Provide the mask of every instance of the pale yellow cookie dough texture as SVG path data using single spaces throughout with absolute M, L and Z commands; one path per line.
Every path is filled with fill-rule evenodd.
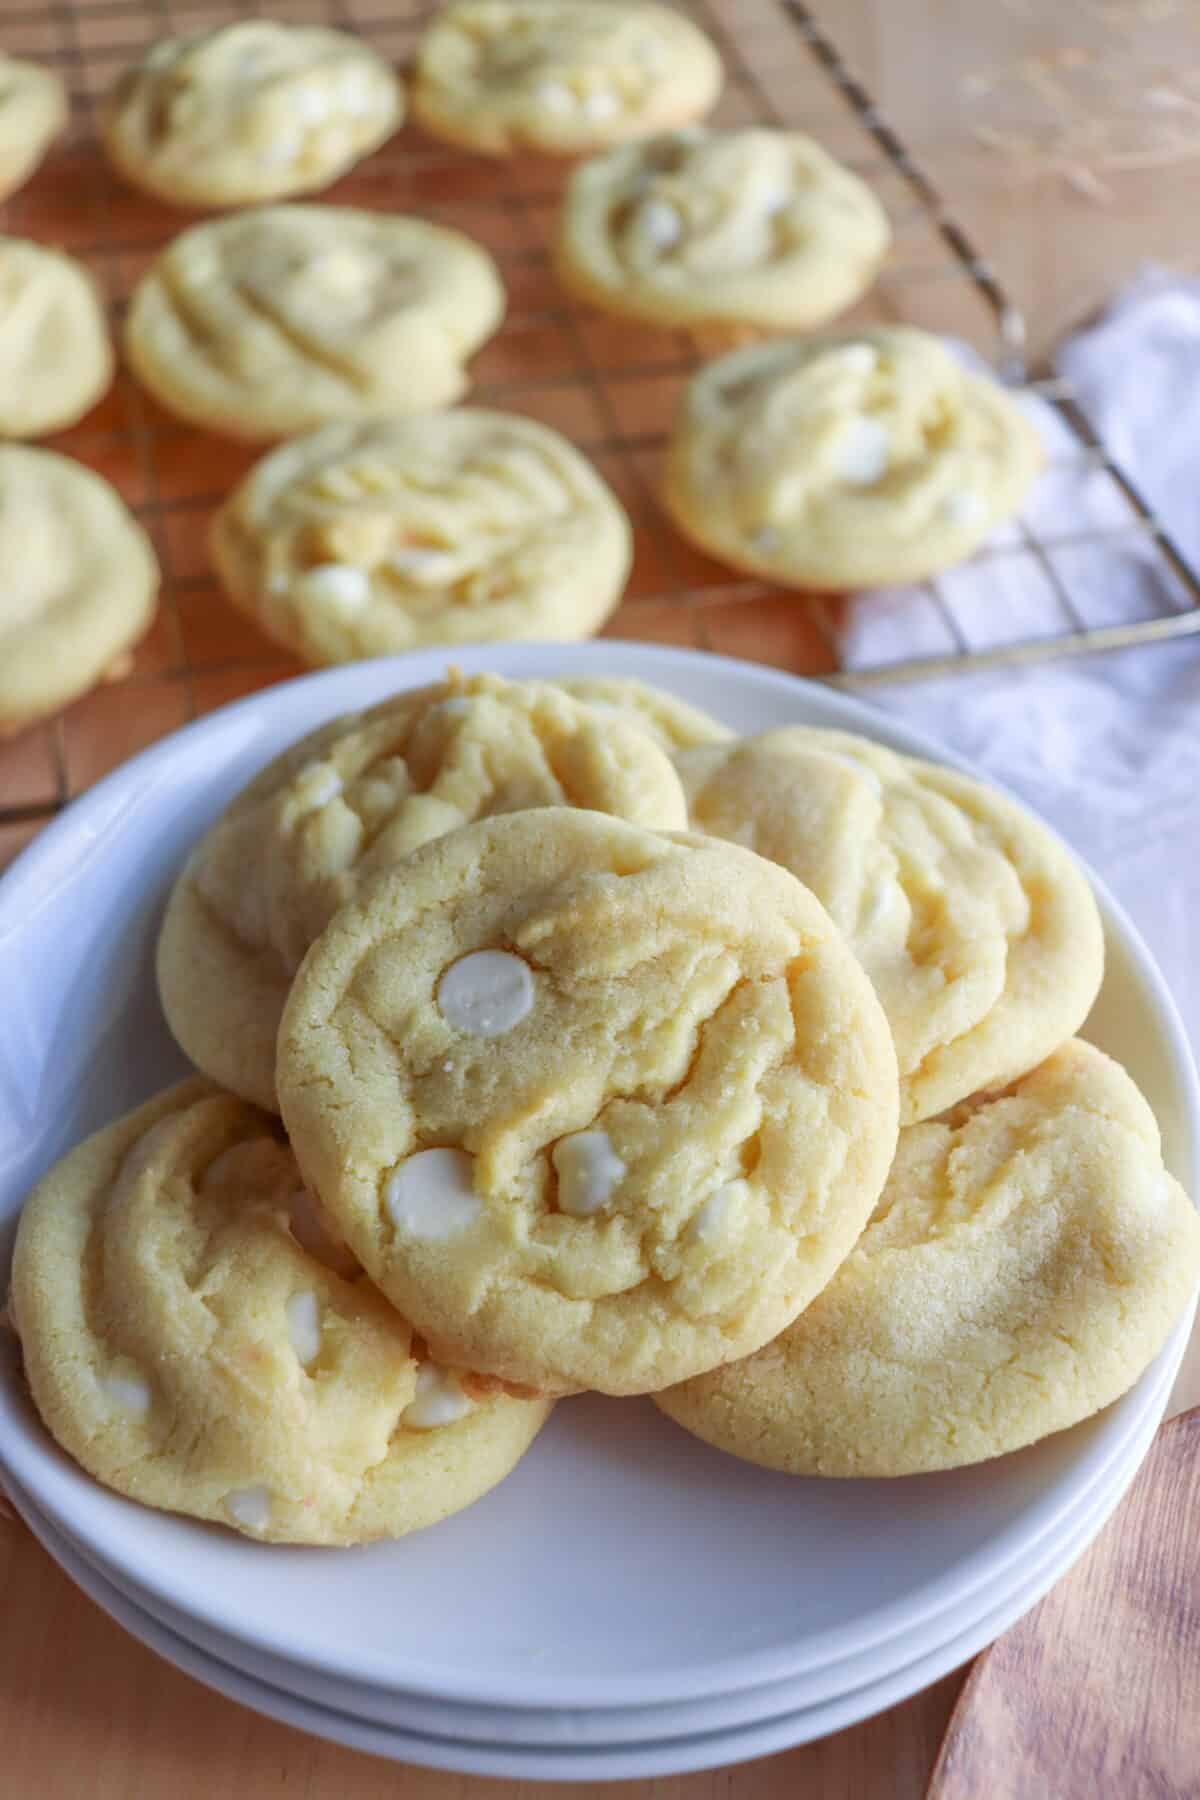
M 264 1541 L 336 1545 L 402 1535 L 460 1510 L 505 1477 L 532 1441 L 550 1409 L 546 1400 L 515 1397 L 478 1378 L 419 1358 L 410 1328 L 360 1276 L 347 1275 L 345 1253 L 310 1228 L 311 1204 L 278 1123 L 195 1078 L 160 1096 L 80 1145 L 48 1173 L 27 1201 L 18 1226 L 10 1304 L 35 1405 L 57 1442 L 98 1480 L 143 1504 L 210 1520 Z
M 333 663 L 440 643 L 589 636 L 599 628 L 621 598 L 630 565 L 631 531 L 624 511 L 589 462 L 561 435 L 519 415 L 461 408 L 412 419 L 333 426 L 280 447 L 258 463 L 215 517 L 210 543 L 215 567 L 230 597 L 271 636 L 311 663 Z
M 8 197 L 27 180 L 42 160 L 54 138 L 64 129 L 68 119 L 68 104 L 65 86 L 57 74 L 38 64 L 0 54 L 0 201 Z
M 83 266 L 67 255 L 24 239 L 0 236 L 0 437 L 37 436 L 73 425 L 107 390 L 113 377 L 114 357 L 103 306 L 93 279 Z
M 801 589 L 844 589 L 915 581 L 963 559 L 1019 508 L 1044 459 L 1037 432 L 1011 396 L 993 380 L 971 372 L 935 337 L 907 327 L 882 327 L 834 336 L 779 340 L 734 351 L 702 369 L 689 384 L 675 421 L 664 472 L 663 499 L 683 535 L 730 565 Z
M 303 739 L 267 767 L 224 813 L 191 854 L 169 900 L 158 951 L 158 986 L 169 1025 L 185 1051 L 209 1076 L 266 1108 L 275 1108 L 275 1039 L 289 985 L 306 951 L 340 907 L 425 842 L 475 819 L 532 807 L 577 806 L 667 830 L 687 824 L 682 789 L 665 752 L 632 720 L 599 713 L 549 683 L 480 676 L 396 695 L 366 713 L 341 717 Z
M 632 678 L 592 676 L 557 678 L 555 684 L 591 707 L 615 712 L 639 725 L 667 753 L 733 739 L 734 733 L 725 724 L 675 695 Z
M 1083 1024 L 1101 984 L 1104 953 L 1102 923 L 1088 880 L 1067 849 L 1025 808 L 1004 794 L 951 769 L 895 753 L 853 733 L 790 726 L 724 745 L 690 749 L 677 757 L 693 828 L 741 843 L 786 867 L 813 891 L 846 936 L 880 998 L 895 1040 L 901 1079 L 901 1120 L 905 1125 L 941 1112 L 981 1088 L 1002 1086 L 1035 1066 Z
M 585 811 L 549 808 L 478 822 L 427 845 L 337 915 L 300 966 L 281 1024 L 277 1073 L 281 1106 L 301 1166 L 336 1229 L 438 1357 L 553 1393 L 585 1386 L 616 1394 L 647 1391 L 744 1354 L 775 1336 L 823 1286 L 857 1238 L 882 1187 L 895 1145 L 898 1079 L 888 1027 L 867 980 L 817 901 L 788 873 L 736 847 L 685 834 L 666 836 Z
M 0 733 L 16 729 L 63 706 L 106 677 L 121 672 L 129 651 L 151 625 L 161 573 L 149 540 L 111 485 L 79 463 L 50 451 L 5 444 L 0 447 L 0 566 L 5 571 L 0 591 Z
M 600 309 L 665 327 L 721 327 L 737 333 L 802 330 L 825 322 L 860 298 L 875 277 L 891 241 L 886 213 L 868 186 L 803 134 L 760 128 L 723 132 L 693 128 L 624 147 L 581 164 L 568 184 L 559 222 L 555 265 L 564 284 Z
M 1200 1220 L 1189 1198 L 1163 1167 L 1158 1130 L 1149 1108 L 1127 1074 L 1098 1050 L 1075 1040 L 1003 1095 L 977 1097 L 946 1117 L 903 1130 L 895 1163 L 871 1223 L 827 1287 L 787 1331 L 758 1355 L 655 1397 L 663 1411 L 709 1443 L 764 1466 L 810 1476 L 892 1476 L 961 1466 L 1019 1448 L 1088 1417 L 1127 1390 L 1157 1354 L 1200 1277 Z
M 467 388 L 466 361 L 495 330 L 504 312 L 504 291 L 493 261 L 478 245 L 458 232 L 405 216 L 328 206 L 285 205 L 252 209 L 194 226 L 174 239 L 134 289 L 127 322 L 124 347 L 136 375 L 165 408 L 194 424 L 254 441 L 283 437 L 336 420 L 361 420 L 449 405 Z
M 341 31 L 246 19 L 202 34 L 158 41 L 119 78 L 100 111 L 101 138 L 111 161 L 131 183 L 169 202 L 192 207 L 234 206 L 283 198 L 325 187 L 391 136 L 403 117 L 403 92 L 391 66 L 365 43 Z
M 578 155 L 703 117 L 716 102 L 724 78 L 720 60 L 710 40 L 688 19 L 667 7 L 614 0 L 460 0 L 436 15 L 418 46 L 411 97 L 414 117 L 432 135 L 493 156 L 528 150 L 554 155 Z

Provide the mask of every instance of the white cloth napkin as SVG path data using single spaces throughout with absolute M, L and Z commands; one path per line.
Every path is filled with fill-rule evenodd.
M 941 677 L 870 692 L 866 697 L 976 761 L 1044 814 L 1104 877 L 1151 945 L 1180 1007 L 1194 1047 L 1200 1050 L 1200 886 L 1200 641 L 1197 637 L 1053 663 Z M 1122 295 L 1101 322 L 1065 344 L 1056 360 L 1112 454 L 1155 507 L 1184 554 L 1200 565 L 1200 282 L 1183 283 L 1151 270 Z M 973 646 L 1061 631 L 1066 623 L 1058 591 L 1030 553 L 995 558 L 945 577 L 944 588 Z M 1114 623 L 1187 604 L 1148 546 L 1133 538 L 1054 550 L 1050 563 L 1086 624 Z M 944 621 L 928 595 L 866 595 L 853 606 L 842 649 L 848 667 L 863 666 L 951 648 Z M 1089 525 L 1121 525 L 1131 517 L 1109 477 L 1052 465 L 1028 513 L 1043 538 L 1067 538 Z M 1049 406 L 1033 401 L 1052 452 L 1071 441 Z

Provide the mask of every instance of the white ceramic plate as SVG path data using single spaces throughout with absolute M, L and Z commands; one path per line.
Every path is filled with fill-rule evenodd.
M 1111 1463 L 1125 1431 L 1150 1405 L 1152 1377 L 1097 1419 L 1022 1453 L 970 1470 L 892 1482 L 803 1482 L 753 1469 L 706 1449 L 641 1405 L 596 1401 L 564 1406 L 510 1481 L 469 1511 L 411 1539 L 343 1553 L 263 1548 L 215 1529 L 145 1510 L 99 1488 L 58 1453 L 32 1418 L 11 1365 L 0 1381 L 0 1459 L 52 1518 L 167 1605 L 264 1652 L 337 1677 L 454 1702 L 533 1709 L 682 1703 L 808 1673 L 918 1627 L 1028 1553 Z M 31 1181 L 72 1143 L 184 1072 L 153 993 L 152 950 L 164 896 L 188 847 L 251 773 L 287 742 L 322 719 L 441 673 L 443 658 L 427 655 L 336 669 L 256 695 L 169 738 L 109 777 L 47 830 L 0 886 L 0 1218 L 8 1232 Z M 641 675 L 749 730 L 793 721 L 861 729 L 902 750 L 938 756 L 937 748 L 857 702 L 759 667 L 649 646 L 600 643 L 578 646 L 510 646 L 455 652 L 460 665 L 519 674 L 578 672 Z M 1089 1033 L 1124 1060 L 1158 1113 L 1170 1167 L 1195 1188 L 1196 1080 L 1178 1017 L 1146 951 L 1103 891 L 1110 969 Z M 397 1617 L 421 1620 L 420 1637 L 396 1629 Z

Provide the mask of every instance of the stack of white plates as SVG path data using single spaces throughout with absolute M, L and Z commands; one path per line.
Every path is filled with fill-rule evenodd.
M 576 1779 L 665 1774 L 726 1764 L 817 1738 L 901 1700 L 965 1660 L 1034 1603 L 1089 1543 L 1130 1482 L 1162 1414 L 1191 1320 L 1185 1319 L 1135 1390 L 1096 1419 L 1020 1453 L 965 1471 L 885 1482 L 796 1480 L 743 1465 L 692 1440 L 644 1402 L 585 1397 L 563 1402 L 528 1456 L 504 1485 L 466 1512 L 412 1538 L 343 1552 L 268 1547 L 129 1503 L 98 1487 L 57 1451 L 32 1413 L 13 1353 L 0 1365 L 0 1475 L 30 1526 L 76 1582 L 138 1638 L 218 1691 L 302 1728 L 388 1757 L 482 1774 Z M 114 774 L 46 831 L 0 888 L 0 1212 L 6 1244 L 29 1184 L 63 1150 L 183 1072 L 154 999 L 153 944 L 165 891 L 189 845 L 257 766 L 313 723 L 441 674 L 442 658 L 427 655 L 336 670 L 260 694 L 177 734 Z M 799 721 L 863 731 L 903 751 L 938 757 L 938 749 L 855 702 L 760 668 L 640 645 L 496 646 L 454 655 L 461 665 L 513 674 L 630 674 L 672 690 L 745 730 Z M 1156 1109 L 1171 1169 L 1194 1189 L 1200 1112 L 1194 1071 L 1175 1012 L 1144 947 L 1101 888 L 1109 946 L 1108 975 L 1087 1034 L 1123 1060 Z

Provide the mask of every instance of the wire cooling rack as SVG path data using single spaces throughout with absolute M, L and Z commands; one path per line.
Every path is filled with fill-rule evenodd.
M 412 211 L 461 228 L 486 246 L 500 263 L 511 301 L 505 327 L 474 361 L 474 401 L 527 413 L 563 431 L 591 456 L 627 507 L 635 528 L 635 565 L 627 596 L 608 629 L 613 634 L 709 649 L 856 686 L 1167 637 L 1200 629 L 1200 583 L 1129 480 L 1116 468 L 1061 382 L 1034 381 L 1053 455 L 1034 508 L 976 558 L 966 584 L 958 572 L 896 595 L 855 599 L 799 597 L 734 573 L 690 548 L 672 531 L 653 499 L 657 468 L 677 396 L 705 352 L 696 338 L 608 320 L 565 297 L 549 272 L 548 245 L 564 174 L 555 164 L 474 158 L 406 130 L 325 196 L 337 202 Z M 90 693 L 59 717 L 0 745 L 0 863 L 12 854 L 46 816 L 124 757 L 190 718 L 297 669 L 224 602 L 209 573 L 204 540 L 211 510 L 254 459 L 254 452 L 182 426 L 159 410 L 123 370 L 109 396 L 85 421 L 51 442 L 112 480 L 152 533 L 164 570 L 163 605 L 128 677 Z M 963 338 L 1013 382 L 1022 380 L 1023 324 L 992 271 L 800 0 L 696 0 L 690 10 L 721 47 L 728 83 L 713 122 L 787 124 L 806 129 L 872 183 L 892 218 L 896 247 L 875 289 L 845 322 L 904 321 Z M 72 123 L 63 143 L 5 209 L 5 230 L 62 245 L 92 267 L 118 323 L 132 284 L 187 217 L 133 192 L 111 174 L 95 143 L 95 105 L 125 64 L 161 35 L 201 30 L 246 14 L 235 0 L 28 0 L 7 0 L 3 47 L 60 69 L 72 93 Z M 431 9 L 421 0 L 279 0 L 270 16 L 355 29 L 399 64 L 406 61 Z M 1104 617 L 1110 578 L 1123 559 L 1140 571 L 1147 615 L 1135 625 Z M 856 640 L 865 609 L 888 628 Z

